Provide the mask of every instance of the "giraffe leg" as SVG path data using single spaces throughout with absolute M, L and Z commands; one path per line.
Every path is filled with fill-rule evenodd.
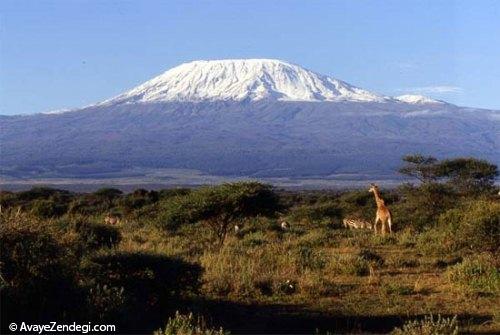
M 381 220 L 382 226 L 382 234 L 384 237 L 387 233 L 387 220 Z
M 378 229 L 378 223 L 380 219 L 377 215 L 375 220 L 374 227 L 374 233 L 377 234 L 378 234 L 379 230 Z
M 390 216 L 388 219 L 388 223 L 389 233 L 392 234 L 392 219 Z

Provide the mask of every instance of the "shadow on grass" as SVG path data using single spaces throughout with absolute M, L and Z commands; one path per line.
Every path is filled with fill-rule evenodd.
M 247 305 L 218 301 L 206 301 L 198 303 L 192 311 L 206 317 L 209 323 L 217 327 L 221 326 L 233 334 L 317 334 L 364 333 L 388 333 L 396 327 L 400 327 L 408 320 L 423 319 L 425 315 L 416 315 L 409 317 L 397 315 L 375 316 L 334 315 L 309 309 L 296 305 Z M 480 324 L 490 321 L 492 317 L 466 314 L 457 316 L 459 321 L 469 325 L 474 324 Z M 442 315 L 444 317 L 452 317 L 454 316 Z
M 284 334 L 343 333 L 386 333 L 403 324 L 408 318 L 400 315 L 377 316 L 363 316 L 341 315 L 306 308 L 299 305 L 270 304 L 266 305 L 253 305 L 223 301 L 207 300 L 200 298 L 199 292 L 202 269 L 199 265 L 156 254 L 119 252 L 105 249 L 84 259 L 75 273 L 70 266 L 63 267 L 61 263 L 54 263 L 49 273 L 46 265 L 43 279 L 36 273 L 29 272 L 20 279 L 14 276 L 6 276 L 8 280 L 2 288 L 2 333 L 9 332 L 5 327 L 11 322 L 23 321 L 40 324 L 56 321 L 60 323 L 87 322 L 116 325 L 119 334 L 147 334 L 164 326 L 168 318 L 178 310 L 182 312 L 190 311 L 205 318 L 208 324 L 228 330 L 235 334 Z M 491 320 L 491 318 L 477 315 L 461 315 L 458 319 L 468 324 L 480 324 Z M 62 277 L 61 269 L 67 271 L 66 277 Z M 4 261 L 12 262 L 11 258 L 3 257 Z M 60 282 L 67 277 L 65 286 Z M 20 274 L 21 267 L 14 272 Z

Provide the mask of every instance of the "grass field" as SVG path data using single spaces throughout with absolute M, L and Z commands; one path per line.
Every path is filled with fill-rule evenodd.
M 382 192 L 394 216 L 395 233 L 385 236 L 376 235 L 370 230 L 348 230 L 341 225 L 341 218 L 351 216 L 371 218 L 375 212 L 373 196 L 365 190 L 340 192 L 281 192 L 253 184 L 245 189 L 214 187 L 198 190 L 142 191 L 126 194 L 110 189 L 88 194 L 42 189 L 16 193 L 2 192 L 1 238 L 2 286 L 2 325 L 25 319 L 39 321 L 52 319 L 110 322 L 118 325 L 118 330 L 128 333 L 189 334 L 215 334 L 219 328 L 232 333 L 388 333 L 408 321 L 440 316 L 458 328 L 461 333 L 500 333 L 500 260 L 498 256 L 500 202 L 493 193 L 470 196 L 446 194 L 451 199 L 422 224 L 417 204 L 423 200 L 409 197 L 406 189 Z M 104 224 L 104 217 L 110 213 L 121 219 L 117 225 Z M 222 241 L 218 234 L 221 221 L 226 223 Z M 290 228 L 284 229 L 279 225 L 285 219 Z M 414 325 L 412 329 L 425 326 L 425 322 Z M 409 326 L 401 334 L 411 334 Z

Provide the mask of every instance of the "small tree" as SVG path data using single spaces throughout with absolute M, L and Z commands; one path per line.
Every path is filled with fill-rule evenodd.
M 461 193 L 474 194 L 490 191 L 493 187 L 495 178 L 499 174 L 497 166 L 488 162 L 489 161 L 472 158 L 457 158 L 440 161 L 436 166 L 435 169 L 437 177 L 447 179 L 450 184 Z
M 93 193 L 96 196 L 100 199 L 102 199 L 107 202 L 106 203 L 108 207 L 111 207 L 114 200 L 120 197 L 123 193 L 121 190 L 114 188 L 102 188 Z
M 432 182 L 437 178 L 435 169 L 436 167 L 437 159 L 431 156 L 424 156 L 420 154 L 415 154 L 411 155 L 405 155 L 402 159 L 406 164 L 398 170 L 402 174 L 415 178 L 424 183 Z
M 208 225 L 219 242 L 222 246 L 230 223 L 248 217 L 259 215 L 268 215 L 274 213 L 278 208 L 278 198 L 270 186 L 254 182 L 239 182 L 237 183 L 229 183 L 218 186 L 208 187 L 204 187 L 185 195 L 178 196 L 168 200 L 164 207 L 165 213 L 164 218 L 168 226 L 175 228 L 182 224 L 193 223 L 200 221 L 204 222 Z

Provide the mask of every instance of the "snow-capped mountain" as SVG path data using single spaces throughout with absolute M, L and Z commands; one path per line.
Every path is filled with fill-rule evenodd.
M 16 116 L 0 116 L 0 167 L 3 176 L 21 178 L 47 176 L 93 177 L 123 174 L 125 170 L 137 175 L 160 169 L 192 169 L 219 175 L 239 175 L 258 177 L 279 177 L 353 175 L 371 178 L 376 175 L 395 175 L 402 155 L 418 152 L 443 157 L 463 155 L 481 157 L 500 163 L 500 111 L 462 107 L 421 96 L 405 95 L 398 97 L 385 97 L 283 61 L 250 59 L 245 60 L 197 61 L 180 65 L 118 96 L 88 107 L 59 113 Z
M 393 98 L 399 101 L 411 104 L 445 104 L 445 102 L 443 101 L 432 99 L 428 97 L 421 95 L 417 95 L 405 94 L 407 95 L 403 95 L 399 96 Z
M 347 101 L 384 102 L 387 98 L 350 85 L 342 81 L 318 74 L 295 65 L 280 60 L 264 59 L 237 59 L 235 60 L 195 61 L 177 66 L 133 89 L 103 103 L 106 104 L 129 103 L 139 102 L 204 101 L 223 101 L 227 100 L 238 101 L 248 100 L 255 101 L 266 99 L 285 101 Z

